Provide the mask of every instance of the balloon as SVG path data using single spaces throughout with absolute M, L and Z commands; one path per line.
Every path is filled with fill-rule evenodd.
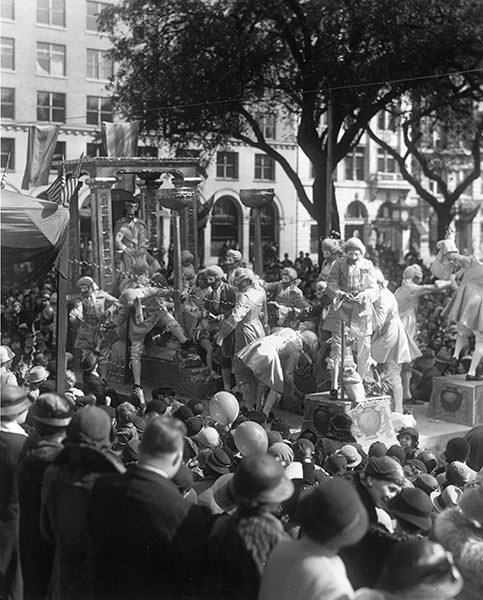
M 262 454 L 266 453 L 268 446 L 268 439 L 267 434 L 263 427 L 257 423 L 251 421 L 247 421 L 240 424 L 235 431 L 234 436 L 235 445 L 239 451 L 244 457 L 256 454 Z
M 209 411 L 211 416 L 221 425 L 229 425 L 236 419 L 239 413 L 239 403 L 234 395 L 226 391 L 216 392 L 210 400 L 209 405 Z

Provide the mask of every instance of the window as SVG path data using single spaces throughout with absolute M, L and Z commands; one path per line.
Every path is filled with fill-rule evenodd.
M 92 49 L 87 49 L 87 77 L 92 79 L 101 80 L 108 80 L 113 74 L 113 66 L 112 61 L 109 56 L 109 52 L 107 51 Z
M 37 0 L 37 23 L 44 24 L 52 26 L 65 27 L 65 0 Z
M 15 70 L 15 42 L 14 38 L 5 37 L 1 36 L 1 69 Z
M 37 73 L 61 76 L 66 76 L 66 46 L 41 42 L 37 42 Z
M 241 245 L 242 232 L 241 225 L 241 216 L 238 209 L 236 200 L 230 196 L 224 196 L 216 200 L 213 209 L 211 219 L 211 254 L 214 256 L 220 256 L 228 240 L 232 240 L 237 244 Z
M 346 156 L 345 160 L 346 180 L 364 180 L 364 146 L 357 146 L 351 153 Z
M 268 140 L 272 140 L 276 139 L 276 117 L 275 113 L 270 115 L 266 115 L 262 117 L 261 124 L 262 130 L 264 137 Z
M 377 118 L 377 127 L 379 130 L 396 132 L 398 121 L 396 114 L 387 110 L 379 111 Z M 396 106 L 391 110 L 396 110 L 397 108 Z
M 87 143 L 86 146 L 86 156 L 89 157 L 98 157 L 103 155 L 102 152 L 102 144 L 100 143 Z
M 14 0 L 1 0 L 1 12 L 0 14 L 1 18 L 6 19 L 13 20 L 15 19 Z
M 267 155 L 263 154 L 255 154 L 255 169 L 254 178 L 257 180 L 264 180 L 275 181 L 275 162 L 273 158 Z
M 15 119 L 15 88 L 1 88 L 1 119 Z
M 61 122 L 65 122 L 65 107 L 66 97 L 64 93 L 38 91 L 37 94 L 37 120 L 40 121 Z
M 87 96 L 86 111 L 86 120 L 87 124 L 96 125 L 100 125 L 101 121 L 105 121 L 112 122 L 113 118 L 112 109 L 112 102 L 110 99 L 97 96 Z
M 89 31 L 99 31 L 98 22 L 97 23 L 98 16 L 102 9 L 109 5 L 105 3 L 89 0 L 87 0 L 87 6 L 86 29 Z
M 395 159 L 386 151 L 384 149 L 378 148 L 377 153 L 377 171 L 381 173 L 394 173 L 398 172 L 398 171 Z
M 234 152 L 221 151 L 217 152 L 216 169 L 216 174 L 217 178 L 234 179 L 238 179 L 238 153 Z
M 58 141 L 56 144 L 52 158 L 52 163 L 57 162 L 62 162 L 62 160 L 66 161 L 66 142 L 64 141 Z M 52 169 L 56 169 L 57 167 L 52 166 Z
M 1 138 L 1 161 L 0 168 L 5 169 L 8 161 L 8 170 L 15 170 L 15 139 L 11 138 Z

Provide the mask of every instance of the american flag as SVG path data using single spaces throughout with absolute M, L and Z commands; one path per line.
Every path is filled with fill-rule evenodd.
M 62 192 L 62 202 L 64 206 L 68 206 L 70 200 L 76 189 L 80 176 L 81 168 L 84 154 L 82 153 L 75 167 L 74 171 L 70 174 L 68 174 L 66 184 Z
M 66 185 L 66 179 L 65 166 L 63 161 L 59 168 L 57 177 L 54 181 L 46 191 L 47 196 L 49 200 L 53 202 L 60 203 L 63 199 L 63 191 Z

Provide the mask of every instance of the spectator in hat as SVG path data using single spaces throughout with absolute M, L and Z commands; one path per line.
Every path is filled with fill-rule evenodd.
M 391 458 L 397 461 L 400 465 L 404 466 L 406 459 L 406 454 L 403 448 L 398 444 L 393 444 L 387 451 L 386 455 Z
M 403 489 L 400 493 L 389 502 L 387 507 L 390 515 L 396 519 L 396 524 L 395 531 L 399 533 L 411 535 L 419 534 L 422 535 L 427 535 L 431 529 L 432 521 L 431 517 L 433 510 L 433 505 L 428 495 L 422 490 L 415 487 L 411 488 L 408 487 Z
M 17 386 L 18 384 L 17 379 L 11 368 L 15 354 L 9 346 L 3 345 L 0 348 L 0 381 L 1 385 L 12 385 Z
M 87 598 L 92 594 L 92 580 L 93 566 L 92 543 L 88 533 L 87 520 L 87 508 L 89 496 L 96 476 L 101 473 L 119 473 L 124 471 L 123 465 L 111 449 L 114 434 L 110 419 L 106 412 L 95 406 L 85 406 L 76 412 L 67 428 L 65 446 L 45 472 L 42 492 L 41 531 L 46 540 L 55 545 L 54 567 L 52 572 L 49 590 L 50 597 L 66 597 L 79 600 Z
M 458 508 L 449 508 L 438 514 L 435 520 L 433 528 L 433 537 L 452 553 L 455 563 L 463 578 L 463 589 L 460 597 L 466 600 L 480 600 L 483 587 L 483 488 L 481 484 L 464 490 L 459 500 Z
M 412 484 L 416 478 L 420 475 L 428 472 L 423 462 L 415 458 L 413 458 L 406 460 L 405 464 L 403 468 L 406 477 Z
M 419 364 L 422 369 L 419 379 L 414 385 L 411 385 L 412 399 L 421 402 L 429 402 L 432 393 L 434 377 L 439 377 L 445 374 L 451 364 L 451 357 L 449 353 L 446 349 L 441 349 L 435 357 L 433 350 L 422 350 L 422 356 L 419 360 Z
M 280 503 L 290 498 L 294 490 L 293 484 L 286 476 L 282 467 L 272 456 L 265 454 L 246 457 L 241 460 L 230 484 L 230 492 L 238 508 L 232 515 L 220 517 L 216 523 L 210 537 L 209 553 L 210 565 L 204 584 L 204 598 L 215 600 L 226 598 L 256 600 L 264 567 L 269 554 L 278 543 L 288 538 L 281 523 L 272 513 Z
M 26 378 L 26 388 L 28 392 L 28 396 L 31 402 L 33 402 L 37 399 L 41 392 L 41 387 L 47 380 L 50 374 L 45 367 L 41 366 L 33 366 L 28 372 Z
M 117 416 L 115 428 L 116 432 L 116 438 L 113 445 L 113 450 L 118 453 L 121 454 L 124 448 L 128 442 L 139 437 L 137 430 L 133 422 L 137 414 L 136 407 L 129 402 L 123 402 L 116 408 L 116 416 Z
M 82 375 L 82 386 L 84 394 L 86 395 L 90 393 L 106 395 L 106 381 L 100 375 L 98 370 L 99 358 L 97 354 L 93 352 L 86 352 L 80 362 L 80 367 L 83 372 Z
M 19 530 L 21 559 L 25 600 L 47 597 L 48 587 L 54 559 L 54 546 L 43 538 L 40 529 L 41 503 L 41 490 L 45 471 L 51 465 L 62 450 L 67 428 L 71 420 L 74 410 L 73 404 L 61 396 L 51 393 L 46 393 L 40 395 L 29 411 L 34 427 L 23 448 L 18 471 L 20 511 L 20 526 Z
M 462 490 L 456 486 L 452 485 L 449 485 L 441 491 L 435 491 L 430 494 L 430 498 L 432 502 L 434 508 L 437 512 L 441 512 L 446 509 L 450 509 L 457 508 L 462 494 Z
M 314 424 L 318 432 L 324 435 L 317 441 L 316 450 L 317 461 L 322 464 L 326 456 L 334 453 L 343 446 L 347 444 L 355 443 L 356 441 L 351 431 L 352 425 L 352 420 L 350 416 L 344 413 L 336 414 L 327 421 L 324 411 L 315 411 L 314 416 Z
M 423 450 L 417 454 L 417 459 L 421 461 L 425 466 L 428 474 L 436 475 L 436 469 L 438 462 L 435 455 L 431 452 L 427 450 Z
M 433 492 L 439 493 L 440 490 L 438 482 L 435 477 L 431 475 L 426 473 L 422 473 L 415 478 L 413 482 L 414 487 L 423 490 L 429 497 Z
M 216 480 L 219 477 L 229 472 L 232 465 L 231 459 L 225 451 L 221 448 L 215 448 L 206 455 L 204 465 L 202 465 L 203 479 L 194 483 L 193 487 L 200 498 L 202 493 L 213 485 Z
M 335 454 L 339 454 L 343 455 L 346 459 L 347 463 L 347 471 L 353 471 L 360 467 L 362 462 L 362 457 L 354 446 L 347 444 L 338 449 Z
M 27 434 L 21 426 L 26 420 L 28 410 L 31 404 L 27 397 L 27 391 L 17 386 L 9 385 L 2 385 L 0 397 L 0 466 L 1 481 L 0 490 L 0 597 L 10 599 L 22 598 L 23 593 L 22 588 L 18 531 L 19 523 L 19 508 L 17 469 L 22 450 L 27 439 Z
M 196 592 L 198 581 L 205 569 L 208 532 L 212 522 L 209 511 L 185 499 L 173 481 L 183 461 L 183 430 L 173 418 L 157 416 L 149 421 L 140 444 L 138 463 L 130 466 L 126 473 L 100 476 L 95 482 L 89 508 L 89 529 L 93 539 L 96 552 L 95 585 L 97 597 L 104 599 L 157 598 L 161 600 L 178 600 Z
M 462 588 L 462 576 L 455 566 L 452 556 L 440 544 L 428 539 L 418 537 L 414 537 L 397 544 L 391 549 L 385 561 L 383 570 L 374 589 L 362 588 L 356 593 L 355 600 L 401 600 L 405 599 L 448 600 L 457 596 Z
M 65 372 L 65 388 L 64 395 L 73 401 L 78 397 L 84 396 L 84 392 L 76 386 L 77 382 L 77 378 L 75 372 L 68 368 Z
M 385 444 L 379 441 L 376 441 L 371 444 L 368 451 L 368 457 L 379 457 L 384 456 L 387 454 L 387 450 L 388 450 Z
M 404 427 L 398 432 L 397 437 L 399 443 L 405 452 L 406 457 L 406 461 L 409 459 L 415 458 L 417 451 L 419 443 L 419 432 L 413 427 Z
M 344 564 L 338 554 L 340 548 L 357 543 L 362 539 L 368 528 L 368 519 L 367 512 L 356 491 L 348 482 L 338 479 L 328 479 L 320 484 L 300 500 L 298 513 L 301 527 L 301 536 L 298 540 L 282 541 L 271 553 L 262 577 L 259 600 L 332 600 L 352 597 L 353 589 L 347 576 Z
M 468 464 L 473 470 L 478 471 L 483 467 L 483 425 L 479 425 L 474 427 L 465 435 L 465 439 L 468 443 L 470 448 L 469 453 Z
M 351 480 L 367 511 L 369 518 L 369 529 L 365 536 L 355 545 L 342 550 L 341 555 L 345 563 L 350 581 L 355 589 L 364 586 L 374 585 L 381 570 L 383 561 L 388 551 L 398 538 L 390 533 L 388 529 L 383 523 L 388 522 L 386 510 L 389 502 L 400 493 L 404 484 L 404 475 L 402 467 L 398 462 L 387 456 L 369 458 L 363 471 L 350 474 Z
M 458 461 L 454 461 L 449 464 L 446 470 L 446 474 L 443 486 L 454 485 L 462 489 L 469 484 L 470 484 L 476 479 L 477 473 L 474 471 L 464 463 Z

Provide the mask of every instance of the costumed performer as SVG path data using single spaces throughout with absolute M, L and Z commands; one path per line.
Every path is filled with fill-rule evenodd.
M 365 375 L 368 367 L 370 356 L 371 336 L 373 331 L 372 316 L 372 302 L 377 298 L 378 290 L 373 263 L 364 258 L 365 246 L 359 238 L 353 237 L 346 241 L 343 247 L 345 255 L 336 259 L 333 263 L 327 278 L 327 292 L 333 300 L 323 327 L 332 333 L 331 355 L 332 363 L 332 389 L 338 389 L 341 358 L 341 325 L 346 328 L 350 337 L 355 343 L 357 354 L 357 370 L 362 380 Z
M 438 281 L 434 284 L 422 285 L 423 273 L 421 267 L 417 264 L 406 267 L 403 273 L 402 285 L 396 290 L 394 294 L 398 304 L 399 313 L 408 341 L 411 362 L 422 355 L 416 343 L 417 329 L 417 312 L 420 298 L 425 295 L 438 292 L 445 288 L 451 286 L 450 282 Z M 411 369 L 408 367 L 402 369 L 403 401 L 411 398 L 410 384 L 411 378 Z
M 104 376 L 105 368 L 109 357 L 110 345 L 105 332 L 105 327 L 112 322 L 113 315 L 118 304 L 117 298 L 100 289 L 92 278 L 88 276 L 82 276 L 76 284 L 80 291 L 80 296 L 75 299 L 74 306 L 69 313 L 70 324 L 78 325 L 74 348 L 81 351 L 81 359 L 91 352 L 99 353 L 99 365 Z
M 207 319 L 207 329 L 220 324 L 226 316 L 230 314 L 235 305 L 237 294 L 237 289 L 226 282 L 224 270 L 218 265 L 209 266 L 205 271 L 207 284 L 211 289 L 211 293 L 207 296 L 205 307 L 208 314 Z M 225 391 L 231 391 L 231 381 L 232 363 L 234 354 L 235 340 L 235 335 L 233 331 L 224 337 L 221 347 L 221 356 L 220 363 Z
M 120 337 L 125 337 L 125 330 L 127 326 L 127 336 L 131 344 L 130 351 L 131 366 L 134 382 L 134 392 L 139 398 L 141 403 L 144 404 L 144 397 L 141 382 L 141 359 L 146 335 L 157 325 L 162 325 L 177 339 L 181 342 L 182 346 L 186 347 L 191 343 L 183 329 L 168 309 L 165 297 L 172 292 L 167 288 L 152 287 L 148 275 L 148 264 L 142 260 L 137 260 L 133 268 L 133 276 L 126 282 L 126 286 L 119 299 L 120 307 L 118 314 L 114 320 Z
M 462 278 L 455 296 L 445 312 L 448 319 L 457 323 L 457 338 L 454 353 L 454 357 L 458 359 L 467 342 L 467 339 L 472 333 L 475 337 L 475 346 L 466 379 L 478 381 L 483 380 L 483 374 L 477 374 L 477 370 L 483 358 L 483 259 L 475 256 L 464 256 L 456 252 L 452 252 L 448 254 L 449 261 L 462 270 Z
M 228 283 L 231 285 L 234 285 L 234 274 L 237 269 L 244 267 L 242 253 L 238 250 L 231 248 L 227 250 L 224 263 L 223 265 L 223 269 L 226 275 Z
M 282 280 L 268 283 L 262 283 L 268 296 L 271 299 L 280 305 L 302 309 L 309 303 L 304 298 L 302 290 L 298 286 L 300 280 L 295 269 L 290 267 L 286 267 L 282 269 L 280 276 Z
M 398 304 L 394 295 L 387 287 L 387 282 L 379 269 L 375 269 L 376 279 L 379 289 L 379 295 L 373 305 L 374 333 L 372 338 L 371 353 L 375 362 L 381 365 L 391 386 L 395 412 L 403 413 L 403 390 L 401 376 L 401 365 L 410 362 L 411 358 L 407 336 L 399 314 Z
M 323 260 L 318 278 L 318 281 L 327 281 L 328 275 L 333 264 L 336 259 L 342 256 L 343 253 L 340 240 L 332 238 L 325 238 L 322 242 L 322 248 Z

